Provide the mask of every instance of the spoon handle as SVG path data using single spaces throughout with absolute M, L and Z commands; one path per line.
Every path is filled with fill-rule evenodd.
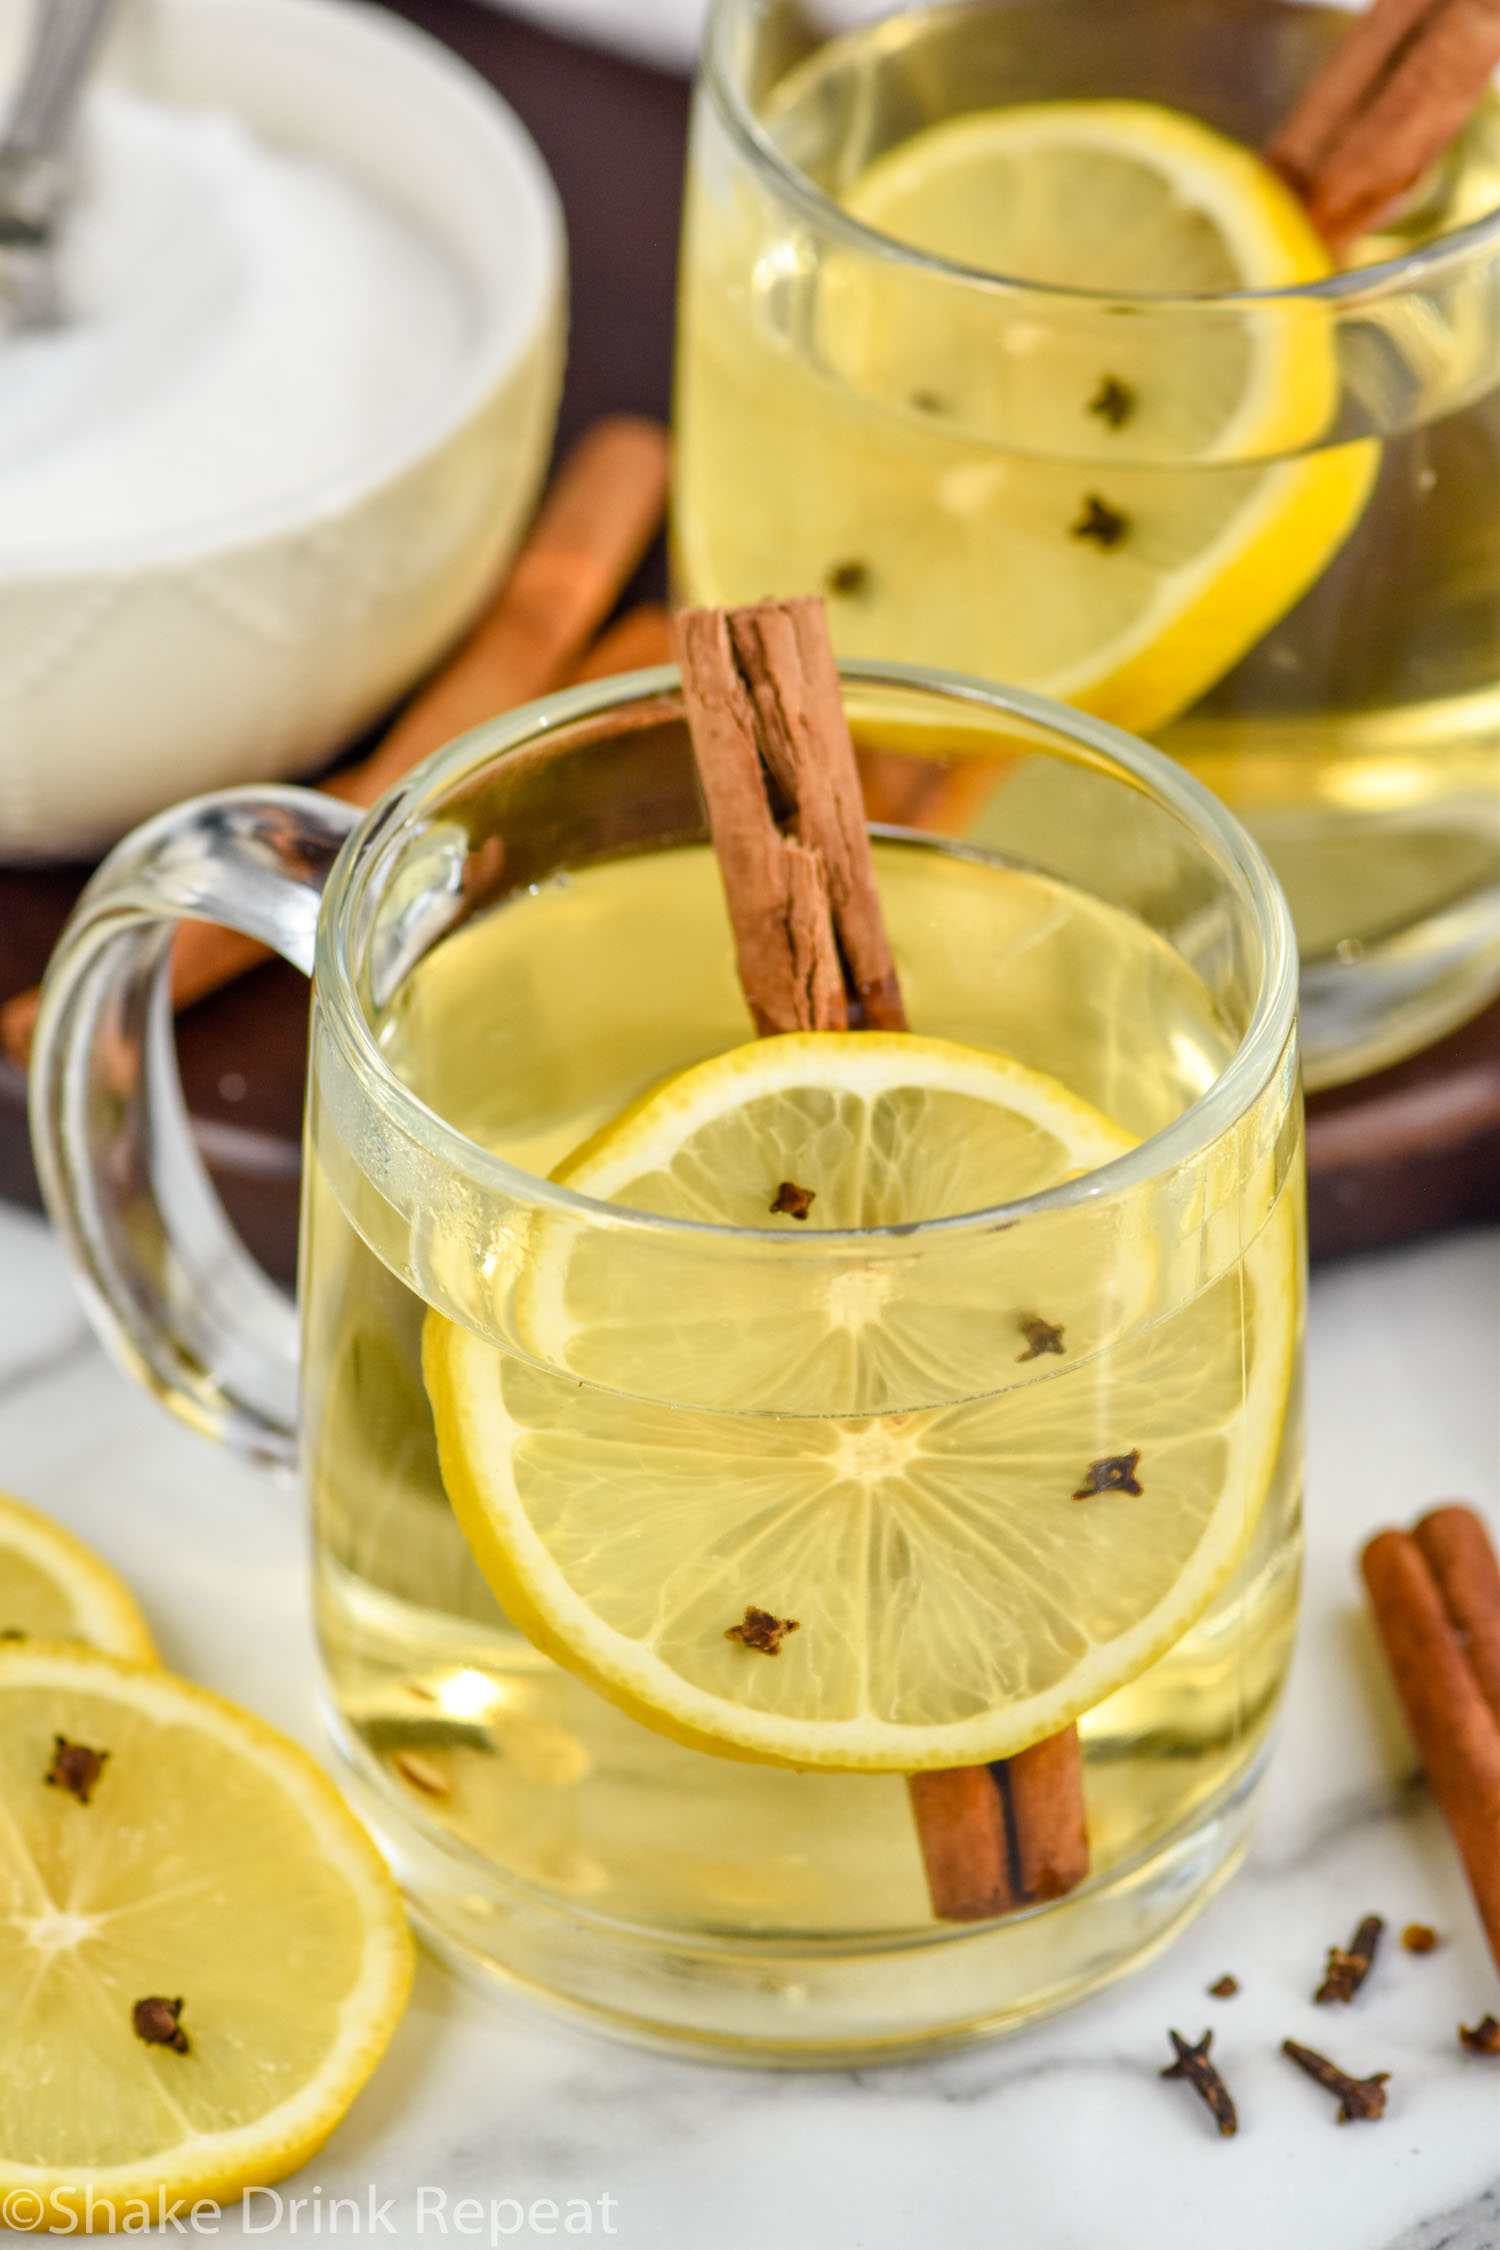
M 66 134 L 98 40 L 115 0 L 37 0 L 32 44 L 0 146 L 0 154 L 19 157 L 44 157 L 56 154 Z

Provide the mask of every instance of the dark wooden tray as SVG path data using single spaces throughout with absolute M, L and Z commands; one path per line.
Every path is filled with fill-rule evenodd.
M 673 298 L 687 100 L 684 82 L 549 36 L 467 0 L 393 0 L 398 9 L 452 45 L 498 86 L 531 129 L 559 185 L 569 229 L 573 298 L 568 374 L 558 434 L 563 447 L 602 412 L 626 409 L 666 417 L 669 407 Z M 1315 1098 L 1308 1108 L 1313 1255 L 1327 1258 L 1500 1215 L 1500 1009 L 1499 1005 L 1429 1053 L 1353 1088 Z M 246 1241 L 273 1274 L 289 1282 L 294 1275 L 306 987 L 291 970 L 272 964 L 195 1008 L 182 1020 L 179 1043 L 188 1101 L 207 1160 Z M 31 872 L 0 871 L 0 999 L 35 982 L 87 870 L 71 868 Z M 38 1196 L 25 1133 L 25 1077 L 0 1059 L 0 1198 L 34 1206 Z M 661 590 L 659 555 L 636 592 Z

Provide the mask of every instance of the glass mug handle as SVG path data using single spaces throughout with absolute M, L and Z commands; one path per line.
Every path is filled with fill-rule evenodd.
M 183 919 L 220 923 L 266 944 L 310 977 L 322 893 L 334 860 L 363 813 L 327 795 L 290 786 L 234 789 L 186 801 L 138 828 L 110 853 L 86 887 L 54 953 L 44 981 L 30 1064 L 30 1131 L 45 1204 L 71 1254 L 94 1324 L 116 1358 L 190 1425 L 259 1460 L 289 1466 L 296 1458 L 298 1338 L 295 1309 L 242 1247 L 205 1172 L 188 1117 L 175 1055 L 169 960 L 174 924 Z

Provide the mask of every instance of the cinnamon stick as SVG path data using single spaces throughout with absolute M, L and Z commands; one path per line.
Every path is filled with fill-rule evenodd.
M 1500 0 L 1374 0 L 1352 26 L 1267 148 L 1267 160 L 1299 196 L 1329 247 L 1340 250 L 1381 218 L 1419 180 L 1465 123 L 1500 61 Z
M 1089 1871 L 1089 1851 L 1084 1815 L 1082 1748 L 1075 1724 L 990 1768 L 1003 1796 L 1008 1796 L 1008 1813 L 1013 1842 L 1013 1881 L 1017 1904 L 1055 1899 L 1075 1887 Z
M 872 1029 L 905 1028 L 905 1015 L 878 896 L 857 766 L 822 604 L 817 598 L 803 597 L 732 612 L 728 621 L 735 658 L 756 709 L 761 753 L 773 781 L 791 808 L 797 839 L 817 852 L 826 874 L 835 930 L 863 1023 Z
M 948 1769 L 910 1775 L 908 1785 L 934 1912 L 941 1919 L 983 1920 L 1063 1896 L 1089 1872 L 1089 1850 L 1085 1823 L 1081 1742 L 1074 1725 L 1010 1758 L 984 1767 Z
M 1448 1504 L 1426 1514 L 1415 1526 L 1414 1534 L 1465 1652 L 1467 1661 L 1495 1718 L 1500 1723 L 1500 1562 L 1477 1512 L 1461 1504 Z
M 1361 1568 L 1382 1644 L 1433 1795 L 1454 1837 L 1493 1956 L 1500 1966 L 1500 1716 L 1486 1689 L 1488 1654 L 1500 1629 L 1500 1572 L 1482 1524 L 1465 1509 L 1444 1509 L 1425 1519 L 1416 1536 L 1393 1530 L 1378 1534 L 1363 1551 Z M 1428 1560 L 1429 1547 L 1441 1556 L 1436 1570 Z M 1455 1527 L 1455 1517 L 1469 1517 L 1469 1524 Z
M 1019 1904 L 1013 1884 L 1004 1803 L 989 1766 L 920 1772 L 908 1776 L 908 1792 L 935 1918 L 967 1922 L 1001 1916 Z
M 737 611 L 687 610 L 673 620 L 684 698 L 714 849 L 719 860 L 741 982 L 758 1034 L 805 1029 L 905 1028 L 904 1006 L 879 903 L 855 756 L 821 602 L 800 598 Z M 1071 1889 L 1088 1870 L 1081 1755 L 1076 1727 L 997 1765 L 911 1775 L 909 1793 L 935 1916 L 955 1920 L 980 1920 Z
M 328 794 L 368 807 L 427 754 L 478 724 L 561 683 L 617 600 L 659 528 L 665 509 L 669 456 L 666 430 L 642 417 L 617 416 L 596 423 L 569 452 L 491 609 L 368 757 L 319 784 Z M 183 1009 L 268 957 L 265 948 L 215 924 L 189 923 L 178 930 L 173 949 L 173 1004 Z M 38 999 L 36 988 L 13 996 L 0 1010 L 0 1048 L 24 1068 L 29 1057 Z

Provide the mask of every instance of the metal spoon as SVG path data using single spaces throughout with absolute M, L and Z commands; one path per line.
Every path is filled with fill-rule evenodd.
M 31 47 L 0 145 L 0 328 L 54 326 L 62 317 L 54 257 L 57 234 L 72 191 L 73 171 L 67 151 L 69 135 L 90 65 L 115 0 L 36 0 Z

